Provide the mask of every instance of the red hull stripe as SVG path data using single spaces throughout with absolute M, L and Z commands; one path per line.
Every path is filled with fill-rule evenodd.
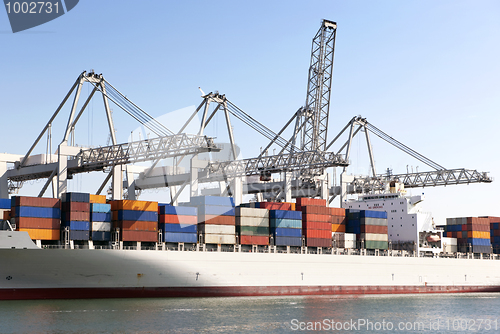
M 434 293 L 466 293 L 489 292 L 500 292 L 500 286 L 266 286 L 262 287 L 256 286 L 234 286 L 230 287 L 169 287 L 119 288 L 50 288 L 0 289 L 0 300 L 47 299 L 77 299 L 100 298 L 151 298 L 160 297 L 164 298 L 171 297 L 226 297 L 249 296 L 278 296 L 323 295 L 353 295 L 376 294 L 411 294 Z

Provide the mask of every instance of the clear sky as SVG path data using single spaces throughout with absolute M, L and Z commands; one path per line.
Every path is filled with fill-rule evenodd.
M 311 41 L 323 18 L 338 22 L 328 138 L 333 138 L 353 116 L 360 115 L 393 137 L 447 168 L 468 168 L 489 172 L 495 178 L 500 176 L 498 128 L 500 117 L 500 3 L 496 0 L 462 1 L 421 0 L 387 1 L 115 1 L 82 0 L 73 10 L 53 21 L 26 31 L 12 34 L 5 10 L 0 10 L 1 65 L 0 90 L 1 135 L 0 152 L 21 154 L 25 153 L 82 70 L 94 69 L 155 118 L 186 107 L 192 108 L 201 102 L 199 86 L 206 92 L 218 90 L 238 106 L 277 132 L 305 100 Z M 500 216 L 499 181 L 491 183 L 411 190 L 413 194 L 426 193 L 425 208 L 433 212 L 436 222 L 442 224 L 445 217 L 488 215 Z M 407 169 L 430 170 L 421 163 L 401 154 L 380 140 L 373 138 L 377 172 L 392 168 L 394 173 L 404 173 Z M 106 145 L 106 136 L 99 99 L 90 105 L 88 115 L 82 118 L 77 137 L 79 145 Z M 254 157 L 267 142 L 235 119 L 236 140 L 244 157 Z M 125 142 L 138 124 L 116 107 L 114 113 L 119 142 Z M 353 147 L 349 172 L 356 174 L 367 173 L 369 167 L 362 140 Z M 68 189 L 94 192 L 78 177 Z M 221 117 L 210 130 L 222 140 L 224 123 Z M 54 145 L 62 138 L 56 127 L 64 127 L 66 119 L 54 123 Z M 32 192 L 36 194 L 43 184 L 32 185 Z M 83 88 L 82 96 L 88 96 L 88 88 Z M 34 153 L 45 153 L 43 145 Z M 153 191 L 143 198 L 155 198 Z

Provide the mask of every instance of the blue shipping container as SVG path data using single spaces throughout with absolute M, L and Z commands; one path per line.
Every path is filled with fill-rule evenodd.
M 346 233 L 350 233 L 359 234 L 361 233 L 361 224 L 360 220 L 350 219 L 348 221 L 347 219 L 346 229 Z
M 207 215 L 216 215 L 231 216 L 235 216 L 235 211 L 234 207 L 222 206 L 207 205 L 205 206 L 199 206 L 198 209 L 198 214 L 202 216 Z
M 143 211 L 123 210 L 118 210 L 118 220 L 140 221 L 158 221 L 158 214 L 157 212 L 147 211 Z
M 493 223 L 493 229 L 496 230 L 500 229 L 500 223 Z
M 468 238 L 467 241 L 468 244 L 479 246 L 491 246 L 491 240 L 489 239 L 472 238 Z
M 193 224 L 189 225 L 185 224 L 173 224 L 167 223 L 169 224 L 160 224 L 159 227 L 163 232 L 167 232 L 186 233 L 197 233 L 197 224 Z
M 234 198 L 230 197 L 210 196 L 194 196 L 196 197 L 191 197 L 190 202 L 193 206 L 205 206 L 209 205 L 214 206 L 220 206 L 235 207 L 235 205 Z
M 22 206 L 20 207 L 15 207 L 15 212 L 14 217 L 25 217 L 44 218 L 61 219 L 61 210 L 58 208 L 31 207 L 26 206 Z
M 9 209 L 10 211 L 11 207 L 11 200 L 9 199 L 0 199 L 0 209 Z
M 270 219 L 269 222 L 269 227 L 290 228 L 302 229 L 302 220 L 290 219 Z
M 90 220 L 92 221 L 101 222 L 111 222 L 111 212 L 107 213 L 97 212 L 91 212 L 90 216 Z
M 90 201 L 90 194 L 88 193 L 84 193 L 71 192 L 67 193 L 64 193 L 62 196 L 62 202 L 80 202 L 89 203 Z
M 280 237 L 278 236 L 274 238 L 274 244 L 277 246 L 302 246 L 302 238 L 292 237 Z
M 69 226 L 70 231 L 73 230 L 79 230 L 81 231 L 88 230 L 86 231 L 90 230 L 90 223 L 87 221 L 68 221 L 70 222 L 65 221 L 60 225 L 65 226 Z
M 198 211 L 196 207 L 176 206 L 160 206 L 159 209 L 159 213 L 161 214 L 174 215 L 180 215 L 197 216 Z
M 269 216 L 272 220 L 272 218 L 285 219 L 290 219 L 301 220 L 302 218 L 302 212 L 300 211 L 277 210 L 270 210 L 269 212 Z
M 91 212 L 106 213 L 111 213 L 111 204 L 105 204 L 95 203 L 91 203 L 90 206 L 90 210 Z
M 183 233 L 167 232 L 165 233 L 164 234 L 164 241 L 167 242 L 178 242 L 193 243 L 197 243 L 197 233 Z
M 69 235 L 69 239 L 72 240 L 89 240 L 89 231 L 71 230 L 70 229 Z
M 270 228 L 269 230 L 271 234 L 276 237 L 276 236 L 281 237 L 301 237 L 302 235 L 302 231 L 301 229 L 291 228 Z
M 360 213 L 360 218 L 378 218 L 387 219 L 387 212 L 383 211 L 364 210 L 361 210 Z
M 110 241 L 111 239 L 111 232 L 97 231 L 93 231 L 92 234 L 92 240 L 97 241 Z

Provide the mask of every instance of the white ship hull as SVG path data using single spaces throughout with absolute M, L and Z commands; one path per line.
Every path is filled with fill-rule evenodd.
M 243 296 L 284 295 L 381 294 L 483 292 L 500 292 L 500 262 L 496 260 L 476 259 L 432 258 L 319 254 L 250 253 L 242 252 L 162 251 L 132 250 L 0 249 L 0 299 L 84 298 L 137 297 Z

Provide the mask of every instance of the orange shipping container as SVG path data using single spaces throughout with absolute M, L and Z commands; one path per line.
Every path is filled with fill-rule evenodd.
M 118 227 L 123 230 L 138 231 L 157 231 L 158 229 L 158 222 L 148 221 L 118 221 L 117 224 Z M 137 240 L 135 241 L 139 241 L 141 240 Z
M 315 238 L 330 239 L 331 241 L 331 231 L 325 230 L 303 230 L 303 235 L 307 238 Z
M 145 211 L 159 212 L 158 211 L 158 202 L 147 201 L 127 200 L 119 200 L 117 201 L 111 201 L 111 207 L 113 211 L 122 210 Z
M 240 244 L 251 245 L 269 245 L 269 237 L 265 236 L 253 236 L 241 235 L 240 238 Z
M 298 197 L 296 200 L 296 206 L 297 210 L 299 209 L 298 207 L 302 208 L 302 207 L 310 205 L 315 206 L 321 206 L 325 207 L 327 206 L 326 202 L 327 203 L 325 199 L 319 199 L 303 197 Z
M 23 231 L 28 232 L 29 235 L 31 239 L 36 240 L 59 240 L 60 238 L 60 230 L 58 229 L 37 229 L 23 228 L 19 228 L 19 231 Z
M 198 219 L 197 216 L 193 216 L 175 215 L 159 215 L 159 221 L 160 223 L 181 224 L 197 224 Z
M 13 218 L 13 222 L 15 223 L 18 228 L 35 229 L 55 229 L 59 230 L 61 225 L 59 219 L 44 218 L 22 217 Z
M 332 224 L 332 232 L 345 232 L 345 225 L 341 224 Z
M 331 231 L 332 227 L 331 228 L 331 223 L 327 222 L 321 222 L 307 221 L 303 221 L 302 223 L 302 227 L 303 229 L 307 229 L 324 230 Z
M 3 220 L 9 220 L 11 217 L 11 212 L 9 209 L 8 211 L 4 211 L 3 214 Z
M 326 207 L 318 206 L 303 206 L 302 209 L 302 213 L 305 214 L 313 214 L 326 215 L 330 216 L 331 215 L 330 210 L 331 212 L 330 208 Z
M 156 242 L 158 239 L 158 233 L 156 232 L 144 231 L 137 231 L 125 230 L 120 232 L 120 237 L 121 241 L 131 241 L 152 242 Z
M 90 203 L 99 204 L 106 204 L 106 196 L 104 195 L 94 195 L 90 194 Z
M 361 233 L 365 233 L 382 234 L 387 234 L 388 232 L 388 228 L 387 226 L 371 225 L 361 225 Z
M 292 202 L 285 202 L 283 203 L 290 204 L 290 209 L 291 211 L 295 211 L 296 209 L 296 204 Z
M 199 215 L 198 218 L 198 223 L 212 224 L 217 225 L 235 225 L 235 216 L 204 215 Z
M 303 214 L 302 216 L 302 220 L 305 221 L 327 222 L 330 222 L 331 220 L 331 216 L 329 215 L 311 214 Z
M 345 218 L 345 209 L 341 208 L 329 208 L 330 210 L 330 214 L 334 216 L 344 216 Z

